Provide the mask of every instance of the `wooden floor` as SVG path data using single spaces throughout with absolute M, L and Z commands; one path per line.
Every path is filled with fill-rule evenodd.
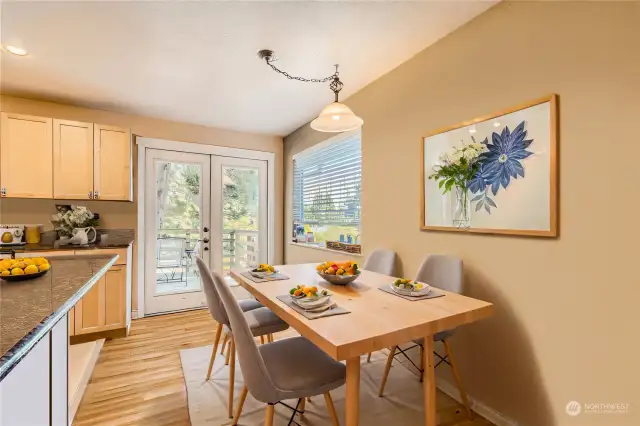
M 176 314 L 145 318 L 133 321 L 129 337 L 107 341 L 103 348 L 82 402 L 73 423 L 77 426 L 109 426 L 142 425 L 167 426 L 190 425 L 188 413 L 186 392 L 179 354 L 179 350 L 212 344 L 216 326 L 207 310 L 200 310 Z M 474 421 L 446 421 L 440 426 L 483 426 L 491 424 L 477 415 Z M 438 412 L 442 419 L 461 418 L 449 412 Z M 462 408 L 449 405 L 442 411 Z

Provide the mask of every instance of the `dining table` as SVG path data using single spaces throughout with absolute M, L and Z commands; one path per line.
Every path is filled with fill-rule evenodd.
M 438 289 L 445 296 L 421 300 L 408 300 L 378 289 L 391 283 L 397 278 L 362 269 L 358 278 L 347 285 L 332 285 L 316 273 L 316 263 L 275 266 L 279 273 L 285 275 L 288 279 L 260 282 L 255 282 L 242 274 L 247 270 L 231 270 L 231 276 L 253 296 L 296 330 L 299 334 L 312 342 L 337 361 L 346 361 L 346 426 L 357 426 L 359 421 L 360 375 L 360 361 L 362 355 L 409 342 L 415 339 L 424 338 L 423 364 L 425 369 L 423 382 L 425 411 L 425 425 L 436 426 L 436 392 L 433 356 L 434 342 L 433 337 L 435 333 L 478 321 L 491 316 L 493 308 L 491 303 Z M 288 295 L 290 289 L 298 285 L 315 286 L 320 290 L 326 289 L 333 294 L 332 299 L 340 307 L 347 309 L 350 313 L 313 319 L 308 319 L 280 300 L 278 296 Z

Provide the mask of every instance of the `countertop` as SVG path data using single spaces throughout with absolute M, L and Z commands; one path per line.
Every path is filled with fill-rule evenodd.
M 98 242 L 86 245 L 60 244 L 60 241 L 54 241 L 53 238 L 47 238 L 45 233 L 41 239 L 41 242 L 37 244 L 28 244 L 20 246 L 6 246 L 0 247 L 0 254 L 12 253 L 11 251 L 18 253 L 40 251 L 73 250 L 108 249 L 117 248 L 126 248 L 135 240 L 135 231 L 131 229 L 122 229 L 102 230 L 98 230 L 99 237 Z
M 20 282 L 0 281 L 0 381 L 4 378 L 36 344 L 93 286 L 115 262 L 118 256 L 113 254 L 105 255 L 96 254 L 85 256 L 58 256 L 50 259 L 51 268 L 49 273 L 41 277 Z

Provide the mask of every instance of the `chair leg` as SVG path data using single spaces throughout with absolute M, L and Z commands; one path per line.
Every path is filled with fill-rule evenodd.
M 223 355 L 227 344 L 229 339 L 229 336 L 225 334 L 225 336 L 223 340 L 223 343 L 221 349 L 220 354 Z
M 370 352 L 368 353 L 367 362 L 370 363 L 371 361 L 371 357 L 372 353 Z
M 265 426 L 273 426 L 274 414 L 274 405 L 270 404 L 268 404 L 266 408 L 265 419 Z
M 473 419 L 473 413 L 469 406 L 467 395 L 464 389 L 460 375 L 453 355 L 452 350 L 446 338 L 443 342 L 452 370 L 455 379 L 460 393 L 461 399 L 466 410 L 468 418 L 471 420 Z
M 303 418 L 306 405 L 306 399 L 304 398 L 302 398 L 298 407 L 298 409 L 300 416 L 301 420 Z
M 232 425 L 235 426 L 238 424 L 239 418 L 242 412 L 243 406 L 247 396 L 248 390 L 247 386 L 244 386 L 242 390 L 234 418 L 233 419 Z
M 217 350 L 220 340 L 222 332 L 222 324 L 218 324 L 216 335 L 214 342 L 213 349 L 210 361 L 206 378 L 206 380 L 209 380 L 211 376 L 214 363 L 216 356 Z
M 230 361 L 231 349 L 233 342 L 233 337 L 231 337 L 230 342 L 227 347 L 226 357 L 225 361 L 225 365 L 229 365 Z
M 260 336 L 260 341 L 263 346 L 265 343 L 265 341 L 264 336 Z
M 388 377 L 392 363 L 396 350 L 397 346 L 395 346 L 391 348 L 391 349 L 388 357 L 383 376 L 379 391 L 378 396 L 381 397 L 383 396 L 384 390 Z
M 229 384 L 228 407 L 228 412 L 229 418 L 233 418 L 233 405 L 235 382 L 235 341 L 233 337 L 231 338 L 230 349 L 231 359 L 229 377 Z
M 328 392 L 324 394 L 325 402 L 331 418 L 333 426 L 340 426 L 339 422 L 332 399 L 332 398 L 329 392 Z
M 420 348 L 420 382 L 423 382 L 424 376 L 425 367 L 424 363 L 425 359 L 424 354 L 424 346 L 421 345 Z

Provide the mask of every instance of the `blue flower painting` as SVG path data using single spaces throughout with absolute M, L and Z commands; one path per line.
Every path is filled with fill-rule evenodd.
M 490 215 L 492 207 L 497 208 L 496 204 L 489 194 L 489 188 L 495 198 L 501 186 L 505 190 L 513 179 L 525 178 L 525 171 L 522 161 L 534 153 L 526 150 L 533 143 L 533 139 L 526 139 L 527 134 L 524 120 L 511 132 L 507 125 L 500 133 L 493 132 L 490 143 L 487 138 L 481 142 L 487 149 L 479 156 L 480 169 L 469 183 L 468 188 L 473 193 L 480 193 L 471 200 L 476 202 L 475 211 L 479 211 L 483 207 Z

